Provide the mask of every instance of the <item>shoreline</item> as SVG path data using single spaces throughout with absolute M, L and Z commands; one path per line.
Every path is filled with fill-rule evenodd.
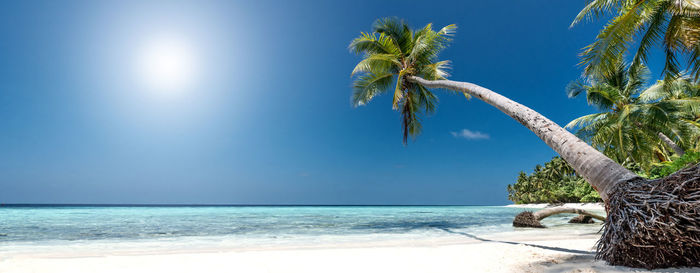
M 520 208 L 536 209 L 540 209 L 554 207 L 564 207 L 581 209 L 588 210 L 593 210 L 604 211 L 605 209 L 603 203 L 566 203 L 560 204 L 538 203 L 533 204 L 515 204 L 505 205 L 505 207 Z
M 584 235 L 579 238 L 558 238 L 548 234 L 540 233 L 536 236 L 483 236 L 457 235 L 450 240 L 434 240 L 430 238 L 374 243 L 347 243 L 260 249 L 238 249 L 220 248 L 188 250 L 176 247 L 168 251 L 121 252 L 115 249 L 104 252 L 84 252 L 71 249 L 58 252 L 11 254 L 0 251 L 0 272 L 200 272 L 407 272 L 540 272 L 550 261 L 567 259 L 575 255 L 592 259 L 591 249 L 596 239 L 595 235 Z
M 102 242 L 101 250 L 73 248 L 58 248 L 20 253 L 0 250 L 0 272 L 16 273 L 33 272 L 170 272 L 320 272 L 478 272 L 646 272 L 638 269 L 606 265 L 603 261 L 594 261 L 594 246 L 600 234 L 592 231 L 600 225 L 591 225 L 583 232 L 570 228 L 524 229 L 515 232 L 478 235 L 454 231 L 451 238 L 436 238 L 427 236 L 417 240 L 404 240 L 371 242 L 315 243 L 275 247 L 237 249 L 224 246 L 198 249 L 194 243 L 187 241 L 163 242 L 165 249 L 125 249 L 113 242 Z M 700 273 L 699 267 L 672 271 Z
M 362 218 L 345 215 L 348 219 L 376 219 L 363 225 L 396 225 L 388 229 L 369 229 L 354 233 L 325 234 L 303 233 L 263 233 L 253 236 L 190 236 L 143 239 L 105 239 L 5 241 L 0 244 L 0 272 L 9 273 L 50 272 L 67 273 L 118 272 L 166 272 L 170 273 L 189 272 L 280 272 L 324 273 L 329 272 L 446 272 L 648 272 L 643 270 L 607 265 L 603 262 L 594 260 L 595 243 L 599 239 L 601 224 L 567 224 L 568 215 L 554 216 L 543 220 L 546 229 L 528 228 L 515 228 L 499 224 L 496 229 L 464 228 L 460 224 L 454 227 L 443 222 L 466 213 L 472 221 L 490 217 L 502 219 L 521 210 L 545 208 L 547 204 L 506 205 L 498 209 L 486 207 L 469 209 L 457 208 L 411 209 L 400 213 L 386 214 L 396 209 L 383 209 L 379 215 L 375 209 Z M 602 209 L 601 204 L 565 204 L 596 211 Z M 673 272 L 700 273 L 700 268 L 671 270 Z M 321 214 L 316 210 L 301 215 L 322 215 L 330 213 L 325 208 Z M 347 224 L 342 222 L 346 228 L 359 227 L 356 223 Z M 309 222 L 320 225 L 330 222 Z M 345 208 L 331 213 L 342 213 Z M 100 214 L 110 213 L 100 209 Z

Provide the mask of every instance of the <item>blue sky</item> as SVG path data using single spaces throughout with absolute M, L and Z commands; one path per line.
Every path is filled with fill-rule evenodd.
M 0 3 L 0 203 L 193 203 L 222 204 L 507 204 L 505 185 L 513 183 L 518 173 L 550 159 L 555 153 L 525 128 L 485 103 L 438 91 L 440 102 L 437 113 L 423 120 L 424 130 L 417 140 L 404 147 L 401 142 L 399 115 L 391 110 L 391 96 L 382 96 L 366 106 L 353 108 L 350 103 L 351 70 L 360 58 L 348 52 L 348 43 L 380 17 L 399 16 L 417 28 L 431 22 L 440 27 L 454 22 L 459 28 L 453 43 L 440 57 L 454 61 L 451 79 L 475 82 L 531 107 L 562 125 L 574 118 L 592 111 L 582 99 L 567 99 L 563 87 L 580 75 L 577 53 L 594 38 L 602 22 L 583 24 L 570 29 L 569 24 L 585 1 L 264 1 L 20 1 Z M 172 37 L 187 48 L 197 78 L 175 92 L 157 91 L 141 83 L 136 65 L 142 61 L 141 48 L 159 37 Z

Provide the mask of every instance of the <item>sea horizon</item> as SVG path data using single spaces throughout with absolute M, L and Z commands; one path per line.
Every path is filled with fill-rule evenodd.
M 154 204 L 142 203 L 64 203 L 0 203 L 0 207 L 176 207 L 180 206 L 185 207 L 446 207 L 479 206 L 493 206 L 497 207 L 510 205 L 511 204 L 495 205 L 469 204 L 208 204 L 204 203 L 200 204 L 196 203 L 184 203 L 180 204 L 172 203 L 158 203 Z

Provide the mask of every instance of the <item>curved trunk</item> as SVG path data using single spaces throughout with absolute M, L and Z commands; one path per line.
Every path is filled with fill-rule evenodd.
M 683 156 L 684 154 L 684 150 L 681 148 L 672 140 L 664 134 L 662 132 L 658 132 L 658 134 L 659 138 L 679 156 Z
M 528 128 L 559 154 L 582 176 L 597 190 L 603 200 L 607 202 L 609 196 L 615 185 L 621 182 L 640 179 L 637 175 L 621 166 L 566 130 L 537 112 L 527 107 L 490 90 L 471 83 L 446 80 L 438 80 L 432 81 L 410 75 L 407 79 L 412 82 L 417 83 L 429 88 L 443 88 L 465 93 L 478 98 L 500 110 Z
M 533 214 L 538 221 L 550 216 L 557 214 L 566 213 L 574 213 L 589 216 L 593 218 L 597 219 L 601 221 L 605 221 L 605 217 L 592 213 L 582 209 L 563 207 L 556 207 L 552 208 L 548 208 L 537 211 Z
M 547 208 L 540 210 L 536 212 L 526 211 L 520 213 L 516 215 L 512 223 L 514 227 L 523 227 L 542 228 L 546 227 L 539 221 L 545 218 L 556 214 L 567 213 L 575 213 L 587 216 L 603 221 L 607 219 L 602 216 L 586 211 L 582 209 L 563 207 L 555 207 L 553 208 Z

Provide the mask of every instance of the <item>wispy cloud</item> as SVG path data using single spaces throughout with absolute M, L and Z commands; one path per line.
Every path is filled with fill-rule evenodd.
M 482 132 L 469 130 L 470 129 L 462 129 L 461 131 L 453 132 L 449 132 L 456 138 L 462 138 L 472 140 L 488 139 L 491 137 L 487 134 Z

